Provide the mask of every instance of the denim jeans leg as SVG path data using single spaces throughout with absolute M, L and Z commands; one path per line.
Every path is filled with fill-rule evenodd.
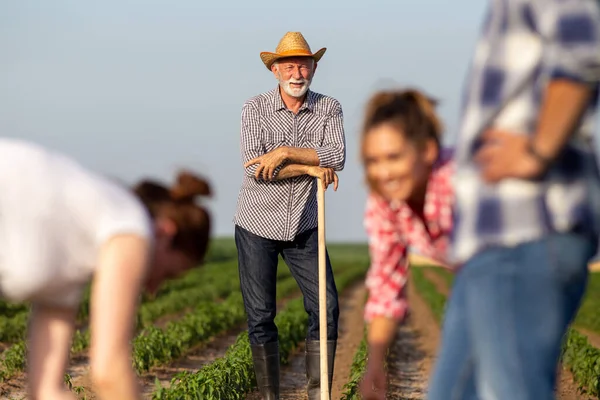
M 554 234 L 543 239 L 512 247 L 494 248 L 483 251 L 466 263 L 462 272 L 466 280 L 466 299 L 469 328 L 475 359 L 478 396 L 483 399 L 546 400 L 554 399 L 555 373 L 562 340 L 568 324 L 577 307 L 584 288 L 588 260 L 593 254 L 595 243 L 587 237 L 573 234 Z
M 304 300 L 304 305 L 309 317 L 307 340 L 320 340 L 319 325 L 318 256 L 318 229 L 312 229 L 297 236 L 294 241 L 283 248 L 282 253 L 284 260 L 289 267 L 291 273 L 297 282 L 303 294 Z M 338 325 L 339 315 L 338 294 L 328 253 L 326 253 L 326 269 L 327 323 L 327 340 L 338 340 Z
M 251 345 L 263 344 L 278 341 L 278 331 L 274 321 L 276 314 L 276 280 L 279 250 L 279 242 L 263 238 L 235 225 L 235 239 L 238 255 L 238 263 L 240 287 L 248 320 L 248 332 Z
M 466 309 L 466 296 L 464 279 L 459 271 L 455 277 L 450 297 L 447 304 L 443 322 L 441 344 L 430 382 L 427 395 L 428 400 L 473 400 L 477 399 L 476 395 L 473 357 L 468 330 L 468 325 Z

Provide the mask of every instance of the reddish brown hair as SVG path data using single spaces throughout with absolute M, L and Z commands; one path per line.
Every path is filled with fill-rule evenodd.
M 201 262 L 204 258 L 208 245 L 211 228 L 211 217 L 205 208 L 196 204 L 197 196 L 211 196 L 211 190 L 209 184 L 202 178 L 188 171 L 180 171 L 173 186 L 168 188 L 154 181 L 146 180 L 141 181 L 134 187 L 134 191 L 147 208 L 153 218 L 164 217 L 173 220 L 177 228 L 177 232 L 173 239 L 172 246 L 197 262 Z

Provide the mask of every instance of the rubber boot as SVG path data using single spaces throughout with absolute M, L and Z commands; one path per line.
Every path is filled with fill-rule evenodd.
M 252 345 L 251 348 L 257 385 L 263 400 L 279 400 L 279 395 L 280 385 L 279 381 L 280 367 L 280 359 L 278 342 L 273 342 L 263 345 Z
M 309 400 L 321 400 L 320 385 L 320 341 L 316 341 L 307 341 L 306 346 L 305 355 L 307 383 L 307 392 Z M 328 360 L 328 373 L 329 395 L 329 399 L 331 399 L 331 392 L 334 368 L 334 364 L 337 341 L 331 340 L 327 342 L 328 350 L 327 349 Z

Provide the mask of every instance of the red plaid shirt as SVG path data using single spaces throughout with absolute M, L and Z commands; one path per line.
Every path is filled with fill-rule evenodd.
M 393 204 L 372 193 L 367 200 L 365 215 L 365 226 L 369 239 L 371 263 L 367 276 L 366 283 L 369 295 L 365 310 L 365 321 L 370 322 L 376 315 L 401 320 L 406 314 L 408 306 L 404 291 L 408 272 L 408 254 L 409 246 L 424 256 L 429 257 L 444 263 L 452 225 L 452 207 L 454 196 L 451 179 L 454 169 L 450 154 L 445 153 L 434 168 L 427 187 L 424 210 L 424 222 L 404 203 Z

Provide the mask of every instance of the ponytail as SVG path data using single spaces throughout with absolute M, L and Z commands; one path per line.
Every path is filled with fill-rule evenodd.
M 168 188 L 157 182 L 148 180 L 141 181 L 132 189 L 146 207 L 153 218 L 165 217 L 173 220 L 177 228 L 177 232 L 173 239 L 172 246 L 180 250 L 192 258 L 198 261 L 202 260 L 207 249 L 209 236 L 211 228 L 211 218 L 206 209 L 196 204 L 199 197 L 211 196 L 212 192 L 208 182 L 188 171 L 180 171 L 177 175 L 175 183 L 172 187 Z

